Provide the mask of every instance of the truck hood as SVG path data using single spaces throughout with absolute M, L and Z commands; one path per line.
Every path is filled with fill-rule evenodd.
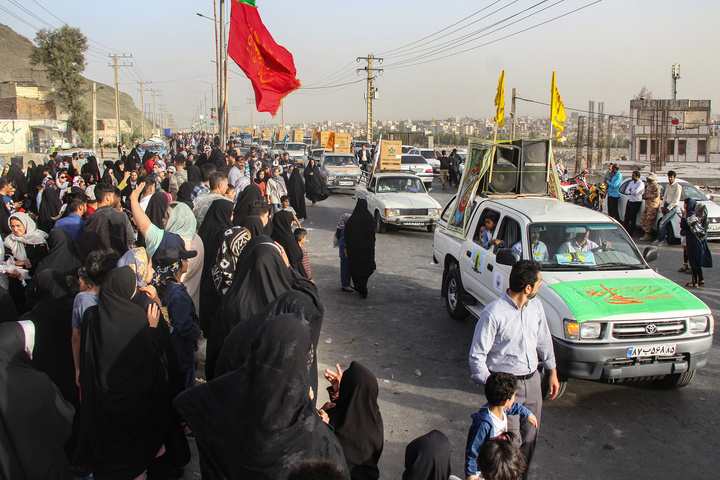
M 378 194 L 379 200 L 384 204 L 386 208 L 412 208 L 419 209 L 423 208 L 434 209 L 442 208 L 431 196 L 420 193 L 403 193 L 397 192 L 395 193 L 390 193 Z
M 559 272 L 547 271 L 543 272 L 543 282 L 547 288 L 540 290 L 539 295 L 545 304 L 552 305 L 560 313 L 566 310 L 579 322 L 595 319 L 606 319 L 612 317 L 617 320 L 659 317 L 663 318 L 675 314 L 690 315 L 710 313 L 710 309 L 700 300 L 675 283 L 648 269 L 648 270 L 583 272 Z M 562 302 L 566 308 L 558 307 L 558 301 Z
M 344 166 L 346 167 L 338 166 L 328 167 L 324 167 L 328 175 L 340 176 L 341 175 L 359 175 L 361 172 L 359 167 L 353 166 Z

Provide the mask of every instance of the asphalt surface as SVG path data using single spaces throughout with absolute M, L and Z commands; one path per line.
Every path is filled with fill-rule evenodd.
M 475 324 L 475 320 L 455 321 L 448 316 L 440 293 L 441 267 L 432 263 L 432 234 L 422 229 L 388 229 L 387 233 L 377 235 L 376 251 L 377 271 L 370 279 L 368 299 L 340 290 L 338 250 L 332 247 L 332 239 L 339 216 L 355 207 L 351 193 L 335 193 L 313 208 L 308 203 L 308 218 L 302 225 L 309 230 L 307 247 L 314 276 L 326 311 L 318 349 L 319 367 L 323 370 L 339 363 L 344 369 L 355 359 L 372 370 L 378 378 L 380 388 L 379 401 L 385 428 L 385 445 L 380 464 L 381 479 L 399 479 L 404 468 L 404 449 L 411 440 L 436 428 L 452 440 L 453 474 L 463 478 L 464 449 L 471 416 L 485 401 L 481 388 L 471 382 L 467 356 Z M 530 476 L 535 479 L 684 478 L 717 478 L 717 436 L 715 430 L 720 422 L 716 407 L 720 358 L 718 342 L 714 341 L 708 365 L 699 371 L 691 385 L 679 390 L 664 391 L 649 383 L 612 385 L 571 379 L 564 397 L 545 402 L 538 444 Z M 651 266 L 683 286 L 690 276 L 676 271 L 683 261 L 680 245 L 660 248 L 660 258 Z M 706 287 L 692 291 L 719 315 L 720 302 L 719 276 L 711 269 L 705 271 Z M 432 195 L 444 206 L 456 189 L 442 190 L 437 179 Z M 200 478 L 196 449 L 193 444 L 194 457 L 183 478 Z M 323 404 L 327 397 L 321 386 L 318 403 Z M 720 253 L 720 242 L 710 245 L 714 254 Z M 320 386 L 328 384 L 321 376 Z M 648 242 L 640 243 L 641 251 Z

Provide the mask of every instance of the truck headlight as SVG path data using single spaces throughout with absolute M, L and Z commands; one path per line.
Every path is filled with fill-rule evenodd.
M 327 179 L 327 183 L 334 183 L 335 179 L 335 176 L 328 176 Z
M 571 340 L 578 340 L 579 336 L 579 324 L 575 320 L 569 319 L 564 319 L 564 335 L 566 339 Z
M 707 316 L 696 316 L 694 317 L 690 317 L 690 332 L 694 334 L 699 333 L 705 333 L 708 327 L 709 320 Z
M 602 330 L 602 325 L 598 322 L 585 322 L 580 325 L 580 339 L 596 339 L 600 337 Z
M 442 212 L 442 209 L 435 209 L 435 214 L 438 216 L 440 216 Z
M 385 209 L 385 215 L 388 216 L 399 216 L 400 214 L 400 210 L 398 209 Z

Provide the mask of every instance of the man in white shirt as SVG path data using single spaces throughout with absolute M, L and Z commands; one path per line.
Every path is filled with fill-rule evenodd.
M 626 193 L 628 196 L 624 218 L 624 226 L 629 235 L 632 237 L 635 230 L 637 217 L 642 203 L 642 196 L 645 191 L 645 184 L 640 178 L 640 172 L 636 170 L 632 172 L 632 179 L 627 186 Z
M 530 250 L 531 260 L 540 261 L 547 261 L 549 257 L 548 251 L 546 245 L 540 239 L 541 227 L 537 226 L 530 226 Z M 511 247 L 522 259 L 522 242 L 518 241 Z
M 589 239 L 590 230 L 585 228 L 585 231 L 577 233 L 572 241 L 564 242 L 559 248 L 557 252 L 558 254 L 594 251 L 601 248 L 606 249 L 611 248 L 611 244 L 608 240 L 603 242 L 602 247 L 593 241 Z
M 668 172 L 668 185 L 666 186 L 661 207 L 663 214 L 659 224 L 657 239 L 651 244 L 661 246 L 668 245 L 667 238 L 668 233 L 667 229 L 667 225 L 675 215 L 679 215 L 680 211 L 679 204 L 682 193 L 682 186 L 676 182 L 676 172 L 672 170 Z

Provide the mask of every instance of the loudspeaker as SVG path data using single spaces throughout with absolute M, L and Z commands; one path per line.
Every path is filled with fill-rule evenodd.
M 523 140 L 514 140 L 509 144 L 515 148 L 497 148 L 493 166 L 492 182 L 488 182 L 486 176 L 484 191 L 502 194 L 545 194 L 549 192 L 547 180 L 547 172 L 549 161 L 548 140 Z
M 544 194 L 548 193 L 547 171 L 549 162 L 548 149 L 548 141 L 542 140 L 531 141 L 527 140 L 521 140 L 520 186 L 519 193 L 526 194 Z

